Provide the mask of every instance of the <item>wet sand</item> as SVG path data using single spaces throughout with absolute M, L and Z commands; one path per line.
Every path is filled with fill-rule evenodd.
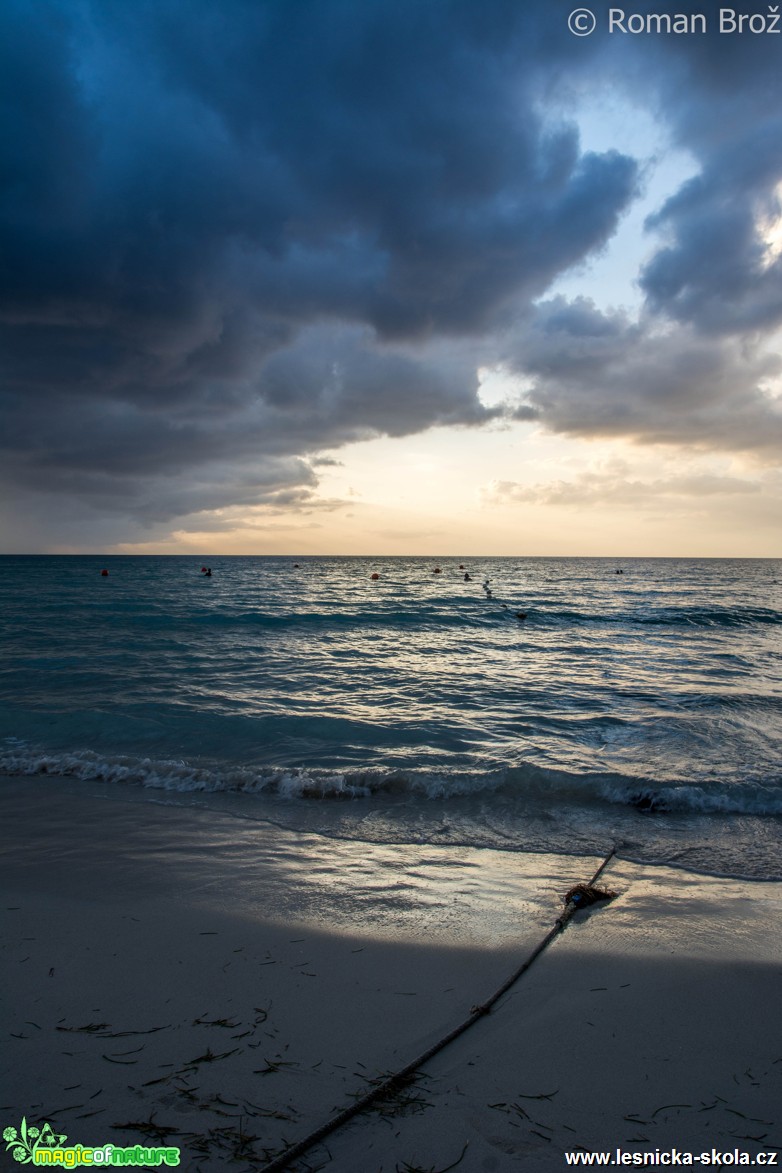
M 187 1169 L 259 1169 L 447 1033 L 495 990 L 547 933 L 561 909 L 561 892 L 592 875 L 599 859 L 432 847 L 392 847 L 342 842 L 195 808 L 157 804 L 114 790 L 103 801 L 57 779 L 0 779 L 4 895 L 0 905 L 6 996 L 1 1099 L 3 1127 L 49 1122 L 74 1145 L 174 1145 Z M 776 1151 L 782 1144 L 782 1038 L 778 1010 L 782 948 L 782 885 L 713 878 L 612 860 L 603 881 L 620 894 L 612 903 L 581 912 L 489 1014 L 427 1064 L 416 1081 L 315 1146 L 290 1167 L 350 1173 L 394 1173 L 398 1169 L 485 1171 L 564 1169 L 566 1152 L 611 1150 Z

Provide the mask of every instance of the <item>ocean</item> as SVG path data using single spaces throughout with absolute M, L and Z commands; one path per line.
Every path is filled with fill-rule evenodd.
M 623 858 L 749 878 L 782 879 L 782 564 L 780 560 L 466 557 L 383 557 L 6 556 L 2 558 L 0 772 L 61 779 L 87 795 L 200 807 L 354 842 L 461 845 L 513 851 L 604 854 L 614 846 Z

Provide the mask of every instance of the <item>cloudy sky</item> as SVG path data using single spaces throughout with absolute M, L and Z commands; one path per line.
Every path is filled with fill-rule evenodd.
M 1 551 L 45 552 L 782 555 L 782 34 L 720 31 L 717 0 L 629 6 L 630 14 L 704 12 L 708 30 L 688 34 L 610 31 L 607 3 L 595 5 L 596 31 L 577 37 L 567 27 L 572 3 L 548 0 L 5 0 L 0 9 L 0 86 L 3 92 L 0 164 Z

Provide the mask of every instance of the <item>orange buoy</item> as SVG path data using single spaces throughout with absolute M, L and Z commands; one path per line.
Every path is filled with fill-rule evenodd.
M 380 577 L 378 573 L 374 573 L 370 576 L 372 581 L 373 580 L 379 580 L 379 576 Z
M 101 572 L 101 576 L 108 576 L 109 573 L 107 569 L 102 569 Z

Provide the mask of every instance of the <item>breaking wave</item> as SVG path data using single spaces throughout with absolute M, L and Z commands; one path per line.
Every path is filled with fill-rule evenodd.
M 558 809 L 564 804 L 583 806 L 633 806 L 641 810 L 687 814 L 782 816 L 782 775 L 767 782 L 682 782 L 662 784 L 616 773 L 573 773 L 530 764 L 483 772 L 365 768 L 336 769 L 280 766 L 233 766 L 221 768 L 182 760 L 139 758 L 128 756 L 105 757 L 88 750 L 56 754 L 12 744 L 0 752 L 0 772 L 10 775 L 65 777 L 95 783 L 122 784 L 182 794 L 234 793 L 292 800 L 361 800 L 403 797 L 436 803 L 454 799 L 495 795 L 536 806 L 549 803 Z

